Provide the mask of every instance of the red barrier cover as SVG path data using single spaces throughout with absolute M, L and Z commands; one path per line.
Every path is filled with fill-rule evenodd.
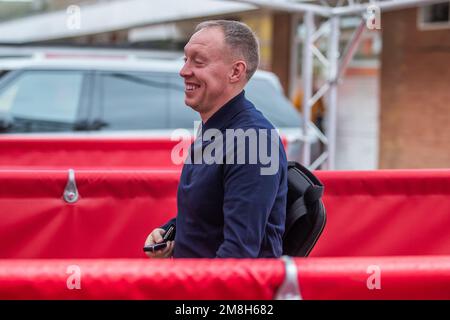
M 172 141 L 166 138 L 108 138 L 68 137 L 60 138 L 54 137 L 50 138 L 40 137 L 0 137 L 0 168 L 11 169 L 31 168 L 48 169 L 66 168 L 81 169 L 105 168 L 109 169 L 144 168 L 160 169 L 175 168 L 181 169 L 182 164 L 175 164 L 171 158 L 171 153 L 174 147 L 180 143 L 188 147 L 191 140 L 187 138 L 181 141 Z
M 141 246 L 147 234 L 155 227 L 163 223 L 176 213 L 176 192 L 180 171 L 154 170 L 76 171 L 76 179 L 80 194 L 80 200 L 74 204 L 65 203 L 62 196 L 67 180 L 67 171 L 0 171 L 0 228 L 1 258 L 136 258 L 143 257 Z M 370 256 L 450 254 L 450 176 L 450 170 L 427 171 L 316 172 L 326 186 L 324 199 L 328 220 L 324 231 L 310 256 Z
M 65 170 L 41 171 L 0 171 L 0 258 L 94 258 L 145 257 L 142 248 L 147 235 L 150 231 L 164 223 L 176 214 L 176 200 L 175 195 L 179 178 L 180 171 L 147 170 L 133 171 L 76 171 L 75 176 L 80 197 L 77 203 L 70 204 L 64 201 L 63 194 L 69 174 Z
M 135 260 L 0 260 L 0 299 L 180 299 L 184 300 L 205 299 L 273 299 L 284 278 L 284 267 L 282 261 L 273 259 L 235 260 L 168 260 Z M 298 282 L 303 299 L 450 299 L 450 256 L 409 257 L 335 258 L 305 258 L 295 259 L 298 270 Z
M 0 168 L 11 169 L 35 168 L 44 169 L 69 168 L 78 169 L 94 168 L 117 169 L 168 168 L 181 170 L 182 162 L 177 159 L 183 159 L 188 155 L 179 151 L 183 148 L 186 152 L 194 137 L 185 137 L 173 141 L 168 138 L 143 137 L 139 138 L 131 137 L 114 138 L 110 137 L 89 137 L 65 136 L 61 137 L 17 136 L 0 136 Z M 282 136 L 282 144 L 287 147 L 287 139 Z M 172 150 L 176 156 L 172 160 Z
M 450 255 L 450 170 L 445 168 L 440 170 L 389 170 L 367 171 L 316 171 L 317 176 L 323 181 L 325 188 L 324 201 L 327 213 L 327 223 L 324 231 L 310 256 L 363 256 L 434 255 L 439 254 Z

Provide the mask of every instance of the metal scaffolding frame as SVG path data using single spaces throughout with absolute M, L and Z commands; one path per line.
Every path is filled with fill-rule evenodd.
M 291 0 L 231 0 L 254 5 L 261 8 L 288 12 L 293 14 L 293 27 L 290 35 L 293 46 L 291 50 L 291 63 L 290 80 L 295 79 L 297 62 L 297 45 L 296 30 L 299 14 L 303 14 L 303 21 L 305 28 L 305 32 L 303 40 L 302 65 L 303 107 L 303 114 L 301 126 L 303 133 L 302 163 L 311 169 L 321 168 L 326 169 L 335 169 L 337 116 L 337 86 L 344 73 L 346 68 L 352 59 L 357 49 L 365 29 L 369 23 L 374 23 L 377 13 L 445 2 L 449 0 L 320 0 L 307 3 Z M 360 23 L 354 32 L 345 49 L 340 59 L 339 54 L 340 21 L 342 16 L 354 16 L 360 18 Z M 310 123 L 311 107 L 327 93 L 327 127 L 324 134 Z M 317 92 L 313 95 L 313 62 L 314 56 L 323 64 L 327 71 L 327 80 Z M 311 164 L 311 142 L 308 138 L 312 131 L 326 147 L 325 151 Z M 324 56 L 314 43 L 325 34 L 328 34 L 327 51 L 327 56 Z M 316 29 L 315 21 L 316 15 L 326 20 Z M 293 81 L 290 81 L 291 85 L 290 91 L 293 87 Z

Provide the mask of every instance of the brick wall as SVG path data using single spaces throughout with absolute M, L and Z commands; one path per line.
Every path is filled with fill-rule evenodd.
M 379 161 L 379 168 L 437 168 L 450 167 L 450 29 L 427 31 L 420 31 L 417 26 L 418 9 L 408 9 L 383 14 L 381 22 L 383 38 L 383 47 L 381 60 L 380 95 L 380 118 Z
M 275 12 L 273 14 L 272 45 L 272 56 L 271 71 L 275 73 L 279 78 L 282 86 L 286 95 L 288 95 L 290 76 L 289 72 L 290 68 L 291 56 L 290 45 L 291 47 L 290 36 L 292 27 L 291 26 L 292 21 L 291 19 L 291 15 L 287 13 Z

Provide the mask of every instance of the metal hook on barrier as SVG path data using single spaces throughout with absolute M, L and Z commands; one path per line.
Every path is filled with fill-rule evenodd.
M 298 280 L 298 271 L 295 262 L 292 257 L 286 256 L 282 256 L 281 259 L 283 260 L 285 268 L 285 278 L 279 289 L 278 289 L 274 298 L 276 300 L 302 300 L 301 292 L 300 292 Z
M 73 169 L 69 169 L 68 173 L 68 179 L 64 192 L 63 196 L 64 200 L 68 203 L 73 203 L 77 202 L 79 198 L 79 194 L 77 189 L 75 177 L 75 172 Z

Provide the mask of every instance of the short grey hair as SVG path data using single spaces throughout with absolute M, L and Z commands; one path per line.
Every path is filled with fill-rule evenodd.
M 233 55 L 244 59 L 247 65 L 246 77 L 248 81 L 252 77 L 259 65 L 259 44 L 256 36 L 249 26 L 241 22 L 229 20 L 211 20 L 200 23 L 195 27 L 195 33 L 203 29 L 217 27 L 221 29 L 224 34 L 225 42 L 230 49 L 233 50 Z

